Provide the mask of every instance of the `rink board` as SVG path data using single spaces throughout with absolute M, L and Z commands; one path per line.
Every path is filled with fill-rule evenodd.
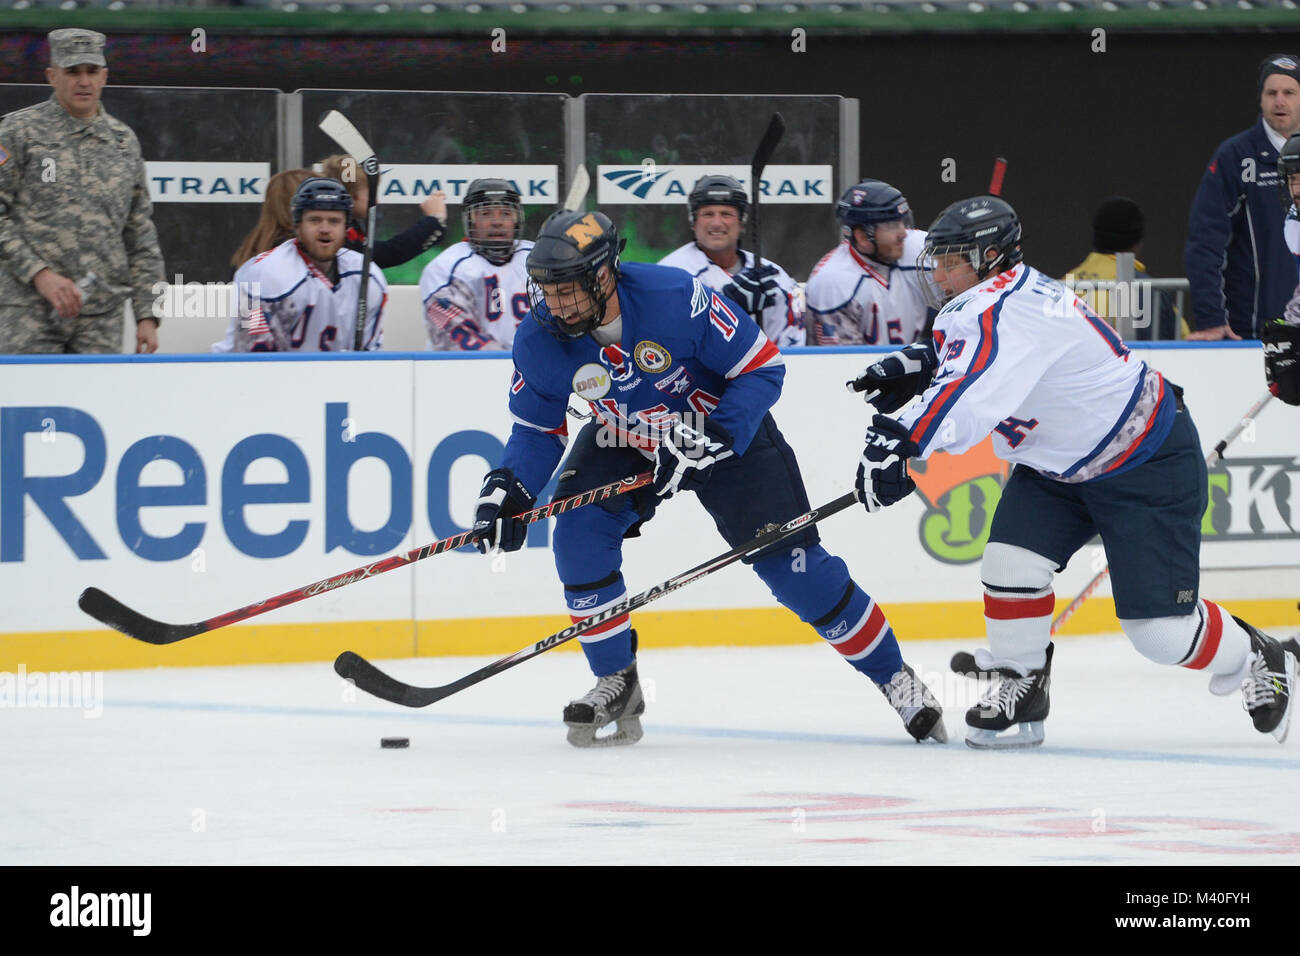
M 506 653 L 565 627 L 546 526 L 532 526 L 528 548 L 494 561 L 474 552 L 445 554 L 255 618 L 248 624 L 164 648 L 147 647 L 100 628 L 75 606 L 79 591 L 93 584 L 153 618 L 176 623 L 200 620 L 456 533 L 468 526 L 482 473 L 496 464 L 511 429 L 505 401 L 512 366 L 506 358 L 390 355 L 360 358 L 4 359 L 0 377 L 0 669 L 102 668 L 330 659 L 345 647 L 377 658 Z M 920 493 L 881 514 L 844 513 L 821 528 L 826 546 L 847 561 L 856 579 L 885 606 L 901 638 L 977 637 L 983 629 L 978 559 L 1005 469 L 983 445 L 962 456 L 937 456 L 916 472 Z M 1205 569 L 1254 568 L 1249 583 L 1211 595 L 1266 627 L 1296 624 L 1294 584 L 1284 571 L 1300 567 L 1300 428 L 1295 410 L 1273 401 L 1230 449 L 1228 462 L 1213 471 L 1201 553 Z M 865 350 L 794 351 L 776 417 L 797 452 L 814 505 L 850 491 L 868 413 L 842 386 L 870 359 Z M 646 639 L 660 646 L 790 644 L 813 640 L 812 632 L 774 603 L 757 577 L 738 566 L 675 593 L 637 617 Z M 1205 447 L 1218 440 L 1264 392 L 1257 346 L 1182 347 L 1143 350 L 1139 354 L 1184 387 Z M 727 549 L 706 514 L 690 497 L 666 505 L 625 553 L 624 576 L 635 593 Z M 1101 548 L 1089 546 L 1056 581 L 1059 609 L 1105 564 Z M 1106 590 L 1086 604 L 1070 628 L 1079 634 L 1116 629 Z

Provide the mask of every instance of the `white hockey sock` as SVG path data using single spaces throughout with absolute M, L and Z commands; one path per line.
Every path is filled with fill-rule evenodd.
M 1211 691 L 1217 694 L 1229 694 L 1237 688 L 1247 669 L 1250 646 L 1250 637 L 1223 608 L 1213 602 L 1201 600 L 1191 615 L 1121 620 L 1124 631 L 1139 652 L 1158 663 L 1182 666 L 1194 670 L 1205 670 L 1212 674 Z
M 1031 670 L 1042 669 L 1046 663 L 1046 649 L 1049 642 L 1055 597 L 1051 587 L 1031 592 L 1015 592 L 986 586 L 984 599 L 987 635 L 991 654 L 995 659 L 1014 661 Z
M 990 542 L 986 547 L 981 566 L 981 577 L 984 585 L 986 630 L 991 654 L 995 659 L 1013 661 L 1028 669 L 1042 669 L 1046 663 L 1046 650 L 1051 638 L 1051 623 L 1056 599 L 1051 586 L 1056 562 L 1027 549 L 998 542 Z

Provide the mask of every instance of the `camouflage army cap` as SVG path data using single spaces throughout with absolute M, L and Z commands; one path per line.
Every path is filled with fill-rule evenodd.
M 103 54 L 106 38 L 103 34 L 94 31 L 82 29 L 59 29 L 49 33 L 48 38 L 51 54 L 51 65 L 58 68 L 69 68 L 82 64 L 91 64 L 103 67 L 107 65 Z

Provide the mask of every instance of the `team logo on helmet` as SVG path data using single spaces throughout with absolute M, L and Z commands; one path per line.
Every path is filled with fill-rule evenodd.
M 606 368 L 596 363 L 585 363 L 575 372 L 572 382 L 572 392 L 585 401 L 594 401 L 604 397 L 610 390 L 610 375 Z
M 634 356 L 637 366 L 647 373 L 656 373 L 666 370 L 671 364 L 671 356 L 666 349 L 651 341 L 641 341 L 634 347 Z
M 623 382 L 630 378 L 635 372 L 629 355 L 616 343 L 602 347 L 599 357 L 602 365 L 608 370 L 611 378 L 616 382 Z
M 580 251 L 585 250 L 594 240 L 603 236 L 605 232 L 604 228 L 597 220 L 594 213 L 589 213 L 582 218 L 575 222 L 564 230 L 564 235 L 572 239 Z

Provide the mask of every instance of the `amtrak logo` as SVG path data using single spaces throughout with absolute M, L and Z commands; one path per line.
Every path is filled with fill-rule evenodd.
M 640 199 L 644 199 L 656 182 L 670 173 L 672 169 L 666 169 L 659 171 L 652 168 L 638 167 L 639 168 L 616 170 L 602 173 L 603 178 L 622 189 L 628 191 Z
M 742 165 L 685 165 L 659 166 L 648 160 L 641 165 L 598 165 L 596 173 L 597 205 L 618 204 L 687 204 L 689 195 L 698 178 L 707 174 L 733 175 L 752 194 L 751 169 Z M 829 164 L 767 165 L 757 187 L 764 204 L 831 204 L 836 200 L 832 193 L 833 171 Z
M 635 370 L 629 355 L 616 343 L 602 347 L 599 356 L 601 364 L 607 369 L 612 380 L 616 382 L 625 382 L 635 374 Z

